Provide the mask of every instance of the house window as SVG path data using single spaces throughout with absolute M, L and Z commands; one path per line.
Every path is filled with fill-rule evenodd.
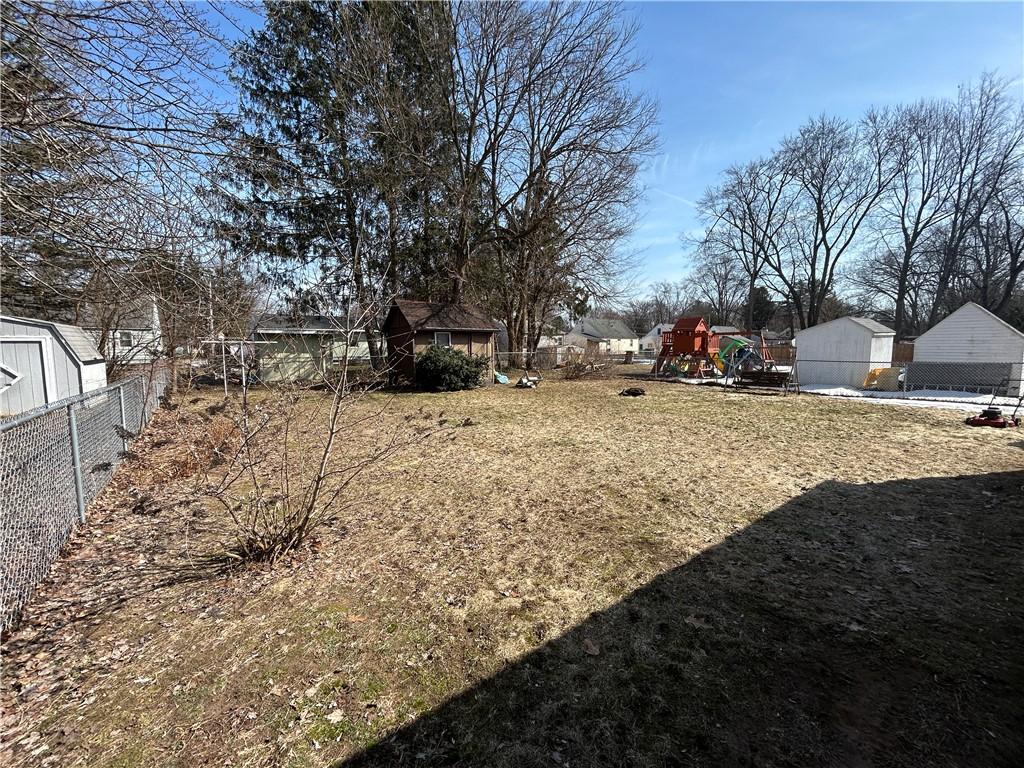
M 436 331 L 434 335 L 434 345 L 446 347 L 451 347 L 451 332 Z
M 117 342 L 119 347 L 124 348 L 131 348 L 133 345 L 133 337 L 131 331 L 120 331 L 117 335 Z

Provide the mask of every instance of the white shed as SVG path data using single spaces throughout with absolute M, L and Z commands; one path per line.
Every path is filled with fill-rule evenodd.
M 105 362 L 88 334 L 81 327 L 0 314 L 0 415 L 11 415 L 106 386 Z
M 801 385 L 829 385 L 858 388 L 863 387 L 870 369 L 891 366 L 894 331 L 873 320 L 856 317 L 844 317 L 799 331 L 795 335 L 797 362 L 797 375 Z
M 1010 325 L 976 303 L 968 302 L 919 337 L 914 344 L 914 362 L 908 365 L 908 386 L 950 387 L 975 385 L 978 389 L 997 386 L 1005 379 L 1010 379 L 1008 394 L 1015 397 L 1021 395 L 1024 364 L 1024 332 Z

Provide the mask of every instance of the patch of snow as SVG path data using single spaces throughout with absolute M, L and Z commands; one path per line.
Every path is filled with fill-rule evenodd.
M 996 397 L 993 402 L 991 395 L 947 390 L 916 390 L 909 392 L 897 392 L 862 390 L 847 387 L 828 385 L 800 385 L 800 391 L 804 393 L 835 397 L 852 397 L 886 404 L 978 412 L 979 408 L 987 407 L 990 403 L 996 406 L 1011 409 L 1017 405 L 1017 399 L 1008 397 Z
M 678 377 L 673 380 L 682 383 L 696 385 L 706 385 L 719 382 L 723 379 L 720 378 L 709 377 L 701 378 L 690 378 Z

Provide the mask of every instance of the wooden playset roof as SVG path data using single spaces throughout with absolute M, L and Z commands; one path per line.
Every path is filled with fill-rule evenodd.
M 693 317 L 683 317 L 678 319 L 673 327 L 673 331 L 688 331 L 707 330 L 707 326 L 702 317 L 695 316 Z

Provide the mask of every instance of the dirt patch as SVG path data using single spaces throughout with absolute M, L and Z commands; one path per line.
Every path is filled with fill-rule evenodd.
M 956 413 L 890 408 L 807 397 L 768 398 L 707 388 L 645 382 L 645 398 L 619 398 L 624 379 L 604 377 L 571 382 L 545 381 L 536 391 L 497 387 L 447 395 L 400 395 L 393 406 L 395 424 L 422 408 L 460 425 L 398 459 L 355 489 L 358 503 L 305 554 L 277 567 L 227 571 L 208 567 L 186 465 L 176 476 L 160 468 L 183 449 L 162 415 L 134 449 L 139 459 L 118 472 L 4 651 L 4 723 L 9 765 L 325 765 L 341 759 L 361 764 L 558 765 L 1005 765 L 1020 750 L 1021 670 L 1013 644 L 1024 634 L 1021 518 L 1022 456 L 1015 431 L 970 430 Z M 212 403 L 184 404 L 191 413 Z

